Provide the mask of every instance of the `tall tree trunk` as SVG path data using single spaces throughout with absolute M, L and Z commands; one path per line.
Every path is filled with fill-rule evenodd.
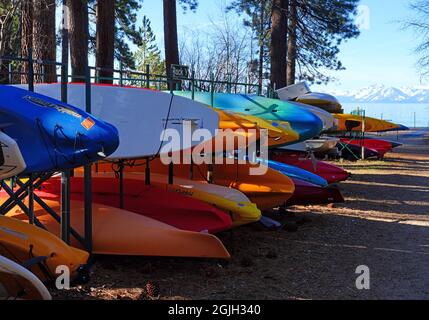
M 85 82 L 86 68 L 88 62 L 88 40 L 89 36 L 88 15 L 88 11 L 87 0 L 68 0 L 67 5 L 69 9 L 69 29 L 70 49 L 71 57 L 72 79 L 73 82 Z
M 297 27 L 298 21 L 297 4 L 297 0 L 290 0 L 290 12 L 288 32 L 287 68 L 287 85 L 291 85 L 295 84 L 296 76 L 297 47 Z
M 38 0 L 34 1 L 33 24 L 33 47 L 34 59 L 55 62 L 56 58 L 56 0 Z M 56 73 L 56 65 L 41 65 L 36 63 L 34 66 L 35 74 L 35 82 L 57 82 Z
M 164 29 L 165 51 L 167 74 L 171 75 L 170 74 L 171 69 L 171 65 L 179 64 L 179 51 L 178 46 L 177 23 L 177 15 L 176 0 L 163 0 L 164 18 Z
M 258 81 L 259 91 L 261 94 L 262 90 L 263 82 L 264 60 L 265 53 L 264 50 L 264 36 L 265 32 L 264 27 L 265 14 L 266 4 L 266 0 L 261 0 L 261 11 L 259 33 L 259 60 Z
M 2 11 L 2 15 L 0 17 L 0 57 L 13 55 L 15 52 L 16 45 L 13 41 L 14 26 L 15 16 L 18 11 L 20 7 L 20 3 L 18 2 L 3 1 L 2 6 L 4 6 L 1 11 Z M 0 59 L 0 83 L 5 84 L 9 83 L 9 72 L 8 67 L 10 62 Z
M 29 49 L 33 47 L 33 0 L 23 0 L 22 4 L 21 15 L 21 57 L 28 57 L 29 53 Z M 27 84 L 29 79 L 28 78 L 29 67 L 28 63 L 23 62 L 21 72 L 23 73 L 21 76 L 21 84 Z
M 97 25 L 96 48 L 96 65 L 98 68 L 113 69 L 114 65 L 114 55 L 115 33 L 115 0 L 97 0 L 97 9 L 96 13 L 97 17 Z M 113 70 L 102 70 L 98 71 L 101 78 L 113 78 Z M 113 83 L 113 80 L 109 79 L 100 79 L 99 83 Z
M 286 86 L 287 74 L 286 76 L 287 63 L 286 65 L 287 59 L 286 55 L 287 51 L 287 34 L 288 0 L 273 0 L 272 17 L 272 30 L 270 51 L 271 57 L 271 86 L 278 89 Z

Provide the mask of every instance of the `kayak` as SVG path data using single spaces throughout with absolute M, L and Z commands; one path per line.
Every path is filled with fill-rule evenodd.
M 280 172 L 284 174 L 292 179 L 299 179 L 318 186 L 324 187 L 328 186 L 328 182 L 324 179 L 317 175 L 310 172 L 297 167 L 278 162 L 270 160 L 268 163 L 269 167 Z
M 218 113 L 220 118 L 219 129 L 226 130 L 224 136 L 241 137 L 246 136 L 247 140 L 255 142 L 261 138 L 261 130 L 267 130 L 268 138 L 268 147 L 276 147 L 286 145 L 299 139 L 299 134 L 293 130 L 288 122 L 273 121 L 267 120 L 251 115 L 227 111 L 223 111 L 219 109 L 215 109 Z M 231 151 L 231 148 L 224 147 L 222 151 Z M 238 148 L 233 149 L 237 150 Z
M 37 276 L 42 281 L 53 281 L 56 277 L 56 270 L 58 266 L 68 266 L 72 280 L 87 276 L 84 266 L 88 263 L 89 253 L 69 246 L 56 236 L 44 230 L 37 227 L 10 217 L 0 216 L 0 255 L 5 257 L 21 265 L 32 259 L 40 259 L 40 262 L 33 265 L 28 269 Z M 6 199 L 3 192 L 2 201 Z
M 307 141 L 285 147 L 279 148 L 285 150 L 302 152 L 306 152 L 310 151 L 316 153 L 326 153 L 336 148 L 339 139 L 335 138 L 327 137 L 320 137 L 322 138 L 307 140 Z
M 278 162 L 298 167 L 302 169 L 306 170 L 319 176 L 326 180 L 330 184 L 346 181 L 350 177 L 350 173 L 347 172 L 341 168 L 338 167 L 325 162 L 319 161 L 314 162 L 310 159 L 302 158 L 302 154 L 296 154 L 284 152 L 274 152 L 272 155 L 272 159 Z
M 156 188 L 152 186 L 146 186 L 144 181 L 131 179 L 126 178 L 123 182 L 123 209 L 163 222 L 182 230 L 198 232 L 218 233 L 230 229 L 232 225 L 232 221 L 229 215 L 218 209 L 206 203 L 199 200 L 184 196 L 174 192 L 170 192 Z M 119 179 L 93 176 L 92 181 L 92 197 L 94 202 L 102 205 L 119 208 L 121 203 Z M 71 200 L 84 201 L 84 185 L 83 178 L 79 177 L 72 177 L 70 181 Z M 61 183 L 60 178 L 52 178 L 43 184 L 41 188 L 43 192 L 53 194 L 59 201 L 61 189 Z
M 378 152 L 381 157 L 384 157 L 386 153 L 390 152 L 393 148 L 393 146 L 390 142 L 378 139 L 368 139 L 366 138 L 361 140 L 345 138 L 340 138 L 341 142 L 347 144 L 352 144 L 360 147 L 364 146 L 366 148 L 374 150 Z
M 10 86 L 0 85 L 0 124 L 1 128 L 0 141 L 0 179 L 5 179 L 19 174 L 26 175 L 42 172 L 62 171 L 100 160 L 112 154 L 119 146 L 118 130 L 111 125 L 96 118 L 81 110 L 70 105 L 48 97 Z
M 330 113 L 343 113 L 343 108 L 341 104 L 338 99 L 331 95 L 323 93 L 316 93 L 308 93 L 300 96 L 294 101 L 301 103 L 311 105 L 322 109 Z
M 138 256 L 187 257 L 229 259 L 230 255 L 218 238 L 210 234 L 193 232 L 181 230 L 158 221 L 132 212 L 98 204 L 93 204 L 93 235 L 93 253 L 103 255 Z M 80 234 L 84 234 L 84 203 L 79 201 L 71 201 L 71 226 Z M 59 236 L 61 227 L 54 218 L 36 205 L 35 214 L 39 221 L 53 234 Z M 49 194 L 45 202 L 58 213 L 60 212 L 60 205 L 58 201 L 49 199 Z M 25 221 L 26 215 L 16 207 L 8 214 Z M 81 247 L 80 243 L 73 238 L 72 245 Z
M 344 159 L 353 161 L 360 160 L 362 157 L 362 147 L 359 145 L 352 144 L 348 144 L 343 142 L 339 142 L 338 147 L 338 148 L 341 153 L 341 155 Z M 365 159 L 376 158 L 380 159 L 382 156 L 377 150 L 368 148 L 365 148 L 364 151 L 365 155 Z
M 52 298 L 47 288 L 36 276 L 27 269 L 13 261 L 0 255 L 0 301 L 5 300 L 51 300 Z
M 261 212 L 254 203 L 240 191 L 222 186 L 175 177 L 173 184 L 168 184 L 168 176 L 154 173 L 150 173 L 151 185 L 166 191 L 173 192 L 205 202 L 224 212 L 229 214 L 232 219 L 232 227 L 236 227 L 247 224 L 259 221 L 261 217 Z M 116 173 L 112 173 L 111 165 L 98 165 L 98 172 L 92 174 L 96 177 L 115 177 Z M 124 172 L 124 179 L 138 180 L 145 184 L 146 177 L 144 173 L 139 172 L 135 173 L 131 172 Z M 132 171 L 132 167 L 126 167 L 126 171 Z
M 293 130 L 299 134 L 299 140 L 294 142 L 304 141 L 312 138 L 320 134 L 323 129 L 323 122 L 314 114 L 300 107 L 300 105 L 293 102 L 286 102 L 274 99 L 267 98 L 254 95 L 231 94 L 225 93 L 214 93 L 213 102 L 211 93 L 199 92 L 195 92 L 195 100 L 202 103 L 209 105 L 219 109 L 252 115 L 266 120 L 288 122 Z M 192 93 L 184 91 L 177 91 L 173 94 L 188 98 L 192 98 Z
M 324 187 L 312 184 L 306 181 L 296 178 L 292 178 L 295 185 L 295 192 L 293 196 L 288 200 L 287 205 L 291 206 L 296 205 L 301 205 L 305 206 L 310 205 L 319 205 L 335 203 L 341 203 L 345 202 L 344 198 L 338 188 L 334 187 Z
M 390 122 L 373 118 L 367 117 L 364 118 L 361 116 L 345 114 L 334 114 L 334 116 L 338 121 L 337 131 L 360 132 L 363 130 L 363 122 L 365 118 L 365 132 L 377 132 L 390 131 L 397 130 L 401 128 L 401 126 Z
M 214 184 L 238 190 L 243 193 L 249 198 L 251 202 L 256 204 L 259 210 L 264 211 L 281 205 L 291 197 L 294 191 L 294 186 L 292 180 L 281 173 L 259 164 L 252 164 L 249 162 L 240 163 L 236 160 L 230 159 L 231 164 L 226 163 L 226 159 L 215 159 L 215 162 L 222 162 L 213 166 L 213 184 Z M 208 183 L 208 164 L 194 165 L 193 166 L 193 175 L 192 180 L 201 182 Z M 174 176 L 181 178 L 189 178 L 191 165 L 174 164 Z M 159 158 L 151 162 L 151 170 L 159 174 L 168 175 L 168 166 L 164 165 Z M 135 172 L 142 172 L 145 168 L 137 167 L 128 169 Z M 252 175 L 252 170 L 258 170 L 263 171 L 264 175 Z

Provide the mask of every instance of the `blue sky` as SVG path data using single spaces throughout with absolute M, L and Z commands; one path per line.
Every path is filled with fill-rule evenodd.
M 369 10 L 369 28 L 363 30 L 360 38 L 350 40 L 341 46 L 340 59 L 348 70 L 332 73 L 339 81 L 328 85 L 328 89 L 356 89 L 374 84 L 383 84 L 389 86 L 421 86 L 429 83 L 421 83 L 419 73 L 416 67 L 417 57 L 414 53 L 414 49 L 417 44 L 416 36 L 412 30 L 402 30 L 399 21 L 413 16 L 413 12 L 408 7 L 410 0 L 362 0 L 361 5 L 367 6 Z M 219 13 L 219 0 L 200 0 L 200 5 L 196 13 L 188 12 L 184 15 L 179 7 L 178 12 L 178 23 L 180 32 L 183 33 L 184 27 L 193 29 L 202 27 L 209 22 L 210 18 Z M 153 28 L 157 35 L 160 47 L 163 47 L 163 31 L 162 0 L 145 0 L 140 15 L 146 14 L 151 20 Z M 179 37 L 184 35 L 179 33 Z

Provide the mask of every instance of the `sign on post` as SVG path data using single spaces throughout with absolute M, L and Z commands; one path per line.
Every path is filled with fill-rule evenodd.
M 171 65 L 171 74 L 172 78 L 176 80 L 180 80 L 189 79 L 189 68 L 188 66 L 180 65 Z

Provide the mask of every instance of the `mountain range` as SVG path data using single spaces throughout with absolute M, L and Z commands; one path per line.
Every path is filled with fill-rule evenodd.
M 335 90 L 328 92 L 338 98 L 343 103 L 418 103 L 429 103 L 429 88 L 417 88 L 405 87 L 401 88 L 389 87 L 382 85 L 374 85 L 356 90 L 349 90 L 345 91 Z

